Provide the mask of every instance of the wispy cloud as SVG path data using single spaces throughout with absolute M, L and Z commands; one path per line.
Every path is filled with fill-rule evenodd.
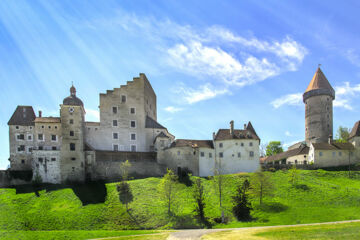
M 289 137 L 293 135 L 288 131 L 287 132 L 286 130 L 285 135 Z
M 216 96 L 225 94 L 230 92 L 226 89 L 216 89 L 210 84 L 204 84 L 206 85 L 201 85 L 199 88 L 195 89 L 187 87 L 181 87 L 177 88 L 176 92 L 182 95 L 187 104 L 192 104 L 201 101 L 210 99 L 216 97 Z
M 120 12 L 115 18 L 103 19 L 89 25 L 93 28 L 97 24 L 114 29 L 120 29 L 134 35 L 140 35 L 158 49 L 159 58 L 174 70 L 193 76 L 195 80 L 202 79 L 198 82 L 194 81 L 188 87 L 191 92 L 183 97 L 186 103 L 193 103 L 213 98 L 234 89 L 233 87 L 241 87 L 259 82 L 287 71 L 295 71 L 302 62 L 308 51 L 304 46 L 287 35 L 283 39 L 270 41 L 256 38 L 255 36 L 242 36 L 222 26 L 210 26 L 203 28 L 190 25 L 182 25 L 167 19 L 157 19 L 147 16 L 138 16 L 131 14 Z M 212 90 L 207 86 L 213 85 Z M 188 98 L 196 96 L 193 100 Z
M 164 110 L 171 113 L 175 113 L 184 110 L 182 108 L 171 106 L 167 106 L 169 107 L 164 108 Z
M 335 87 L 336 97 L 333 103 L 333 106 L 336 107 L 343 108 L 349 110 L 353 110 L 352 104 L 351 103 L 353 99 L 357 98 L 359 93 L 360 93 L 360 84 L 356 84 L 352 86 L 351 86 L 349 82 L 344 82 L 343 85 L 337 86 Z M 274 108 L 278 108 L 284 105 L 301 106 L 302 106 L 302 93 L 296 93 L 294 94 L 289 94 L 278 98 L 271 102 L 271 104 Z
M 86 112 L 86 120 L 89 121 L 99 121 L 99 111 L 97 110 L 91 109 L 87 109 L 85 110 Z

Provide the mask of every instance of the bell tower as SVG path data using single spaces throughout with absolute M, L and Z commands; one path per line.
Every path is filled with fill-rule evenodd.
M 85 179 L 85 157 L 84 152 L 85 112 L 84 108 L 83 103 L 76 95 L 76 89 L 73 85 L 70 89 L 70 96 L 64 99 L 62 104 L 60 106 L 60 111 L 62 135 L 61 158 L 60 167 L 62 182 L 83 182 Z
M 306 90 L 303 95 L 303 101 L 305 105 L 305 139 L 308 146 L 311 142 L 313 143 L 328 142 L 329 138 L 333 138 L 333 101 L 335 98 L 335 92 L 322 71 L 319 66 Z

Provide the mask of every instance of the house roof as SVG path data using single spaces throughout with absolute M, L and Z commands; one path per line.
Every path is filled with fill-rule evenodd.
M 334 90 L 330 84 L 326 77 L 320 68 L 319 66 L 317 69 L 317 70 L 314 75 L 305 92 L 306 92 L 317 89 L 328 89 L 332 91 L 334 91 Z
M 198 148 L 196 147 L 205 148 L 214 148 L 213 143 L 211 140 L 199 140 L 181 139 L 177 139 L 172 143 L 170 147 L 172 148 L 175 147 L 189 147 Z
M 354 126 L 351 131 L 349 135 L 349 139 L 350 139 L 356 136 L 360 136 L 360 121 L 357 121 L 354 125 Z
M 36 123 L 59 123 L 61 122 L 59 117 L 36 117 L 34 121 Z
M 353 150 L 354 148 L 354 146 L 350 143 L 338 143 L 334 142 L 330 144 L 328 143 L 312 143 L 313 146 L 315 150 Z
M 72 85 L 70 89 L 70 96 L 65 98 L 63 101 L 63 105 L 79 106 L 83 106 L 83 102 L 76 96 L 76 88 Z
M 256 133 L 255 130 L 252 125 L 250 121 L 245 129 L 243 130 L 238 129 L 234 129 L 234 134 L 230 134 L 230 129 L 219 129 L 216 135 L 215 136 L 215 140 L 221 140 L 240 139 L 249 139 L 260 140 L 260 139 Z
M 152 128 L 163 129 L 167 129 L 164 127 L 156 121 L 150 117 L 148 116 L 146 116 L 145 127 L 146 128 Z
M 12 116 L 8 122 L 8 125 L 13 125 L 28 126 L 32 126 L 34 125 L 34 121 L 36 117 L 36 116 L 32 107 L 33 106 L 17 106 L 17 107 Z
M 309 147 L 308 147 L 305 145 L 301 145 L 300 147 L 283 152 L 272 156 L 270 156 L 263 160 L 265 162 L 269 162 L 278 161 L 289 158 L 290 157 L 298 155 L 307 155 L 309 152 Z

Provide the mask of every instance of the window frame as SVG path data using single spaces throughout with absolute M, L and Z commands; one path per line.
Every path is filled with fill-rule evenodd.
M 117 132 L 113 132 L 112 135 L 112 139 L 114 140 L 118 140 L 119 138 L 119 133 Z M 115 137 L 116 135 L 116 139 Z
M 45 140 L 45 134 L 43 133 L 38 133 L 37 140 L 40 142 L 44 142 Z M 42 135 L 42 139 L 39 139 L 39 135 Z
M 136 115 L 136 107 L 130 107 L 129 112 L 130 115 Z M 134 109 L 134 113 L 131 112 L 132 109 Z
M 136 133 L 130 133 L 130 141 L 136 141 L 137 140 Z M 135 138 L 133 140 L 132 137 L 134 134 Z
M 130 128 L 135 129 L 137 128 L 137 125 L 136 120 L 130 120 Z M 133 128 L 132 123 L 134 123 L 134 127 Z

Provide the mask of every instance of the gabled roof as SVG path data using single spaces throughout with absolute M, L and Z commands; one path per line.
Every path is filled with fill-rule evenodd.
M 298 155 L 307 155 L 309 152 L 309 147 L 308 147 L 305 145 L 301 145 L 300 147 L 283 152 L 275 155 L 270 156 L 263 160 L 265 162 L 269 162 L 278 161 L 289 158 L 290 157 Z
M 172 143 L 170 147 L 172 148 L 175 147 L 188 147 L 199 148 L 197 147 L 204 148 L 214 148 L 213 143 L 211 140 L 199 140 L 181 139 L 177 139 Z
M 320 68 L 319 66 L 318 68 L 314 75 L 305 92 L 306 92 L 317 89 L 328 89 L 332 91 L 334 91 L 334 90 L 330 84 L 326 77 Z
M 34 125 L 34 121 L 36 117 L 36 116 L 32 107 L 33 106 L 17 106 L 17 107 L 12 116 L 8 122 L 8 125 L 13 125 L 28 126 L 32 126 Z
M 148 116 L 146 116 L 145 127 L 146 128 L 152 128 L 163 129 L 167 129 L 164 127 L 156 121 L 150 117 Z
M 313 146 L 315 150 L 353 150 L 354 148 L 354 146 L 350 143 L 338 143 L 334 142 L 330 144 L 328 143 L 312 143 Z
M 259 140 L 260 139 L 257 134 L 250 121 L 249 121 L 246 129 L 249 131 L 253 132 L 256 136 Z
M 59 117 L 36 117 L 34 121 L 36 123 L 59 123 L 61 122 Z
M 230 129 L 219 129 L 216 135 L 215 136 L 215 140 L 222 140 L 241 139 L 249 139 L 260 140 L 255 131 L 256 130 L 251 130 L 247 128 L 246 130 L 242 130 L 236 129 L 234 131 L 234 135 L 230 134 Z M 249 127 L 252 128 L 252 126 Z
M 354 125 L 354 126 L 351 131 L 349 135 L 349 139 L 350 139 L 356 136 L 360 136 L 360 121 L 357 121 Z

